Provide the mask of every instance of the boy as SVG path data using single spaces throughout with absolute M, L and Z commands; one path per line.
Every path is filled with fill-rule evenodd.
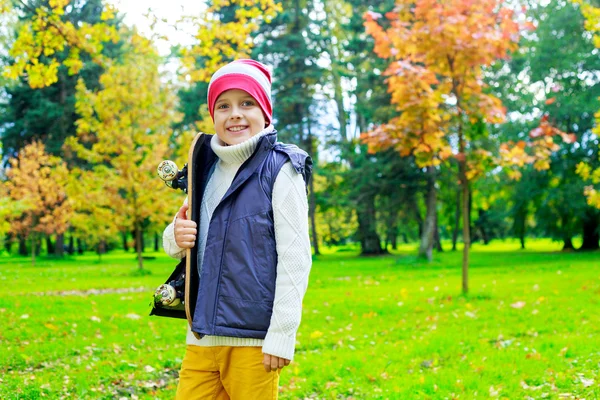
M 237 60 L 221 68 L 212 76 L 208 90 L 208 104 L 216 134 L 191 150 L 193 165 L 189 211 L 187 199 L 162 236 L 166 253 L 176 258 L 189 257 L 190 265 L 186 279 L 186 311 L 189 321 L 186 352 L 182 365 L 176 399 L 276 399 L 278 394 L 279 371 L 293 360 L 296 333 L 301 319 L 302 299 L 307 287 L 311 263 L 306 185 L 310 177 L 312 161 L 305 152 L 296 147 L 276 142 L 276 132 L 272 124 L 271 77 L 266 67 L 255 60 Z

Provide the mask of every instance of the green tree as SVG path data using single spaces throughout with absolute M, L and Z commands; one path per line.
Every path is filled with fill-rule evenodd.
M 515 204 L 523 205 L 514 209 L 515 227 L 524 227 L 526 220 L 535 216 L 537 231 L 564 242 L 564 249 L 573 249 L 572 238 L 580 232 L 583 238 L 583 249 L 598 249 L 598 237 L 597 226 L 600 221 L 598 212 L 586 204 L 584 193 L 585 183 L 576 173 L 578 163 L 584 161 L 593 167 L 598 165 L 598 140 L 592 133 L 594 122 L 594 112 L 600 108 L 600 77 L 600 60 L 594 52 L 593 37 L 584 30 L 584 19 L 578 6 L 571 3 L 554 0 L 545 5 L 532 4 L 528 13 L 537 24 L 537 30 L 522 41 L 520 49 L 510 61 L 498 66 L 490 79 L 493 92 L 502 99 L 510 112 L 511 118 L 498 133 L 503 140 L 521 140 L 526 138 L 534 126 L 532 120 L 548 114 L 553 125 L 566 132 L 575 133 L 578 144 L 561 143 L 548 160 L 550 168 L 546 171 L 538 171 L 530 167 L 523 171 L 523 178 L 528 184 L 515 185 Z M 524 243 L 524 228 L 519 228 L 514 231 Z
M 317 124 L 317 120 L 319 104 L 315 101 L 316 87 L 322 81 L 323 70 L 318 64 L 321 52 L 321 34 L 318 23 L 309 16 L 315 12 L 315 2 L 311 0 L 290 1 L 286 0 L 281 3 L 282 11 L 267 25 L 262 25 L 258 32 L 261 41 L 253 49 L 253 57 L 274 67 L 273 86 L 274 117 L 280 138 L 284 141 L 295 143 L 306 150 L 314 161 L 314 165 L 318 167 L 318 155 L 317 151 L 318 139 L 317 130 L 321 128 Z M 320 254 L 316 218 L 316 200 L 314 180 L 311 180 L 309 191 L 309 208 L 313 248 L 316 254 Z M 318 174 L 318 168 L 314 168 L 313 174 Z

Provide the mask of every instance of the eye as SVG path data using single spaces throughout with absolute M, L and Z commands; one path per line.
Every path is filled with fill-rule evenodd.
M 222 103 L 218 105 L 217 108 L 218 109 L 224 109 L 228 108 L 228 104 L 226 103 Z
M 251 100 L 246 100 L 242 102 L 242 105 L 247 107 L 254 106 L 255 104 L 255 102 Z

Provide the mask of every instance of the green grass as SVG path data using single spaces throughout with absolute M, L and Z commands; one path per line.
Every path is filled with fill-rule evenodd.
M 591 399 L 600 398 L 600 312 L 600 253 L 559 253 L 560 245 L 547 240 L 529 241 L 530 250 L 520 251 L 517 241 L 495 242 L 488 246 L 475 245 L 471 254 L 470 295 L 461 296 L 460 252 L 437 254 L 429 265 L 414 258 L 414 245 L 402 247 L 396 255 L 358 259 L 354 250 L 331 249 L 314 261 L 294 362 L 282 372 L 280 399 L 360 399 Z M 177 376 L 185 345 L 185 321 L 147 316 L 152 289 L 164 280 L 176 263 L 164 256 L 145 262 L 149 275 L 137 275 L 135 255 L 117 252 L 103 257 L 102 263 L 92 254 L 59 261 L 41 257 L 34 268 L 26 258 L 0 257 L 0 282 L 3 288 L 0 304 L 0 399 L 40 398 L 173 398 Z M 129 289 L 119 293 L 89 294 L 88 289 Z

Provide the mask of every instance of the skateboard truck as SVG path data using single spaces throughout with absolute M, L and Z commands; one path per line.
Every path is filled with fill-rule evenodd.
M 175 189 L 180 189 L 186 193 L 187 193 L 187 162 L 181 170 L 179 170 L 176 164 L 172 161 L 168 160 L 164 160 L 158 165 L 157 170 L 158 175 L 165 183 L 169 187 Z
M 184 299 L 184 291 L 185 279 L 183 275 L 179 280 L 173 280 L 167 283 L 161 285 L 155 290 L 154 295 L 154 303 L 160 306 L 175 307 L 182 303 Z

